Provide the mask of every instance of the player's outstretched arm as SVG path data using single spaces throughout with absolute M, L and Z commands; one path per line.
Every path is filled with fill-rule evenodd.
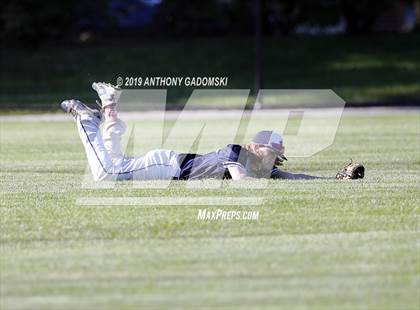
M 271 178 L 278 179 L 292 179 L 296 180 L 301 179 L 307 180 L 314 179 L 319 179 L 324 177 L 320 177 L 303 174 L 296 174 L 282 171 L 277 168 L 273 168 L 271 175 Z M 229 167 L 229 172 L 233 180 L 254 179 L 254 178 L 249 176 L 246 171 L 246 170 L 240 167 L 232 166 L 234 167 Z
M 276 179 L 292 179 L 297 180 L 301 179 L 302 180 L 321 179 L 325 178 L 326 177 L 322 177 L 307 175 L 305 174 L 291 173 L 283 171 L 277 168 L 272 169 L 271 178 Z
M 271 178 L 278 179 L 303 179 L 307 180 L 314 179 L 338 179 L 345 180 L 362 179 L 364 178 L 365 168 L 362 164 L 351 162 L 343 168 L 339 170 L 335 177 L 322 177 L 314 176 L 303 174 L 295 174 L 282 171 L 276 167 L 273 168 L 271 174 Z

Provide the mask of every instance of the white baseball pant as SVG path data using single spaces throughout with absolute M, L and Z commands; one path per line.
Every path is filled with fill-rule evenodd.
M 179 176 L 180 170 L 177 158 L 177 153 L 170 150 L 154 150 L 147 152 L 143 157 L 128 157 L 124 155 L 121 149 L 121 137 L 126 128 L 125 124 L 119 119 L 105 120 L 103 127 L 103 139 L 100 130 L 100 125 L 101 121 L 95 116 L 88 114 L 78 115 L 76 121 L 79 134 L 84 147 L 92 174 L 95 181 L 108 180 L 142 180 L 165 179 L 171 179 Z

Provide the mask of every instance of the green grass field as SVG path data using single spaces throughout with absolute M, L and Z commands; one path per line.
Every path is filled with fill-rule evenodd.
M 292 159 L 285 165 L 286 170 L 330 176 L 351 157 L 364 163 L 367 168 L 366 179 L 355 181 L 319 180 L 311 181 L 270 181 L 266 188 L 232 188 L 232 182 L 226 182 L 218 189 L 205 188 L 208 182 L 197 181 L 198 189 L 187 188 L 182 181 L 170 185 L 169 189 L 134 189 L 131 182 L 121 182 L 113 189 L 81 189 L 86 163 L 84 152 L 72 122 L 1 121 L 1 236 L 0 271 L 1 309 L 79 309 L 196 308 L 200 307 L 231 308 L 338 309 L 420 309 L 419 191 L 420 147 L 419 141 L 420 121 L 418 110 L 395 111 L 386 113 L 344 113 L 334 145 L 308 159 Z M 79 197 L 152 197 L 161 198 L 202 197 L 263 197 L 263 204 L 255 206 L 212 206 L 208 210 L 260 210 L 258 221 L 200 221 L 196 219 L 199 206 L 188 205 L 146 206 L 80 206 L 75 203 Z M 256 187 L 260 181 L 243 181 L 240 185 Z M 145 121 L 136 123 L 137 127 L 148 130 L 150 123 Z

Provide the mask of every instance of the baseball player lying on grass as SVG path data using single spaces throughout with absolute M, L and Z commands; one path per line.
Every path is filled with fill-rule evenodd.
M 170 150 L 151 150 L 141 157 L 129 157 L 124 155 L 121 150 L 121 138 L 127 126 L 118 117 L 116 106 L 122 90 L 107 83 L 93 83 L 92 88 L 97 92 L 100 99 L 101 110 L 91 109 L 79 100 L 65 100 L 60 104 L 63 110 L 73 115 L 77 124 L 77 128 L 87 156 L 88 161 L 94 180 L 140 180 L 173 179 L 181 180 L 211 178 L 220 178 L 237 180 L 253 178 L 296 179 L 315 179 L 320 177 L 290 173 L 280 170 L 277 166 L 286 160 L 282 138 L 278 133 L 268 130 L 261 131 L 256 134 L 251 143 L 244 145 L 230 144 L 223 148 L 205 155 L 180 153 Z M 349 164 L 337 173 L 336 178 L 343 179 L 349 179 L 364 178 L 364 166 L 357 164 Z M 100 130 L 100 123 L 104 120 L 102 136 Z

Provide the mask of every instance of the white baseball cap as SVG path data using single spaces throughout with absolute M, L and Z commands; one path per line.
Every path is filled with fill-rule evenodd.
M 252 140 L 252 143 L 263 145 L 269 148 L 278 155 L 282 155 L 282 153 L 283 139 L 281 135 L 273 131 L 269 130 L 262 130 L 264 131 L 260 131 L 256 134 Z

